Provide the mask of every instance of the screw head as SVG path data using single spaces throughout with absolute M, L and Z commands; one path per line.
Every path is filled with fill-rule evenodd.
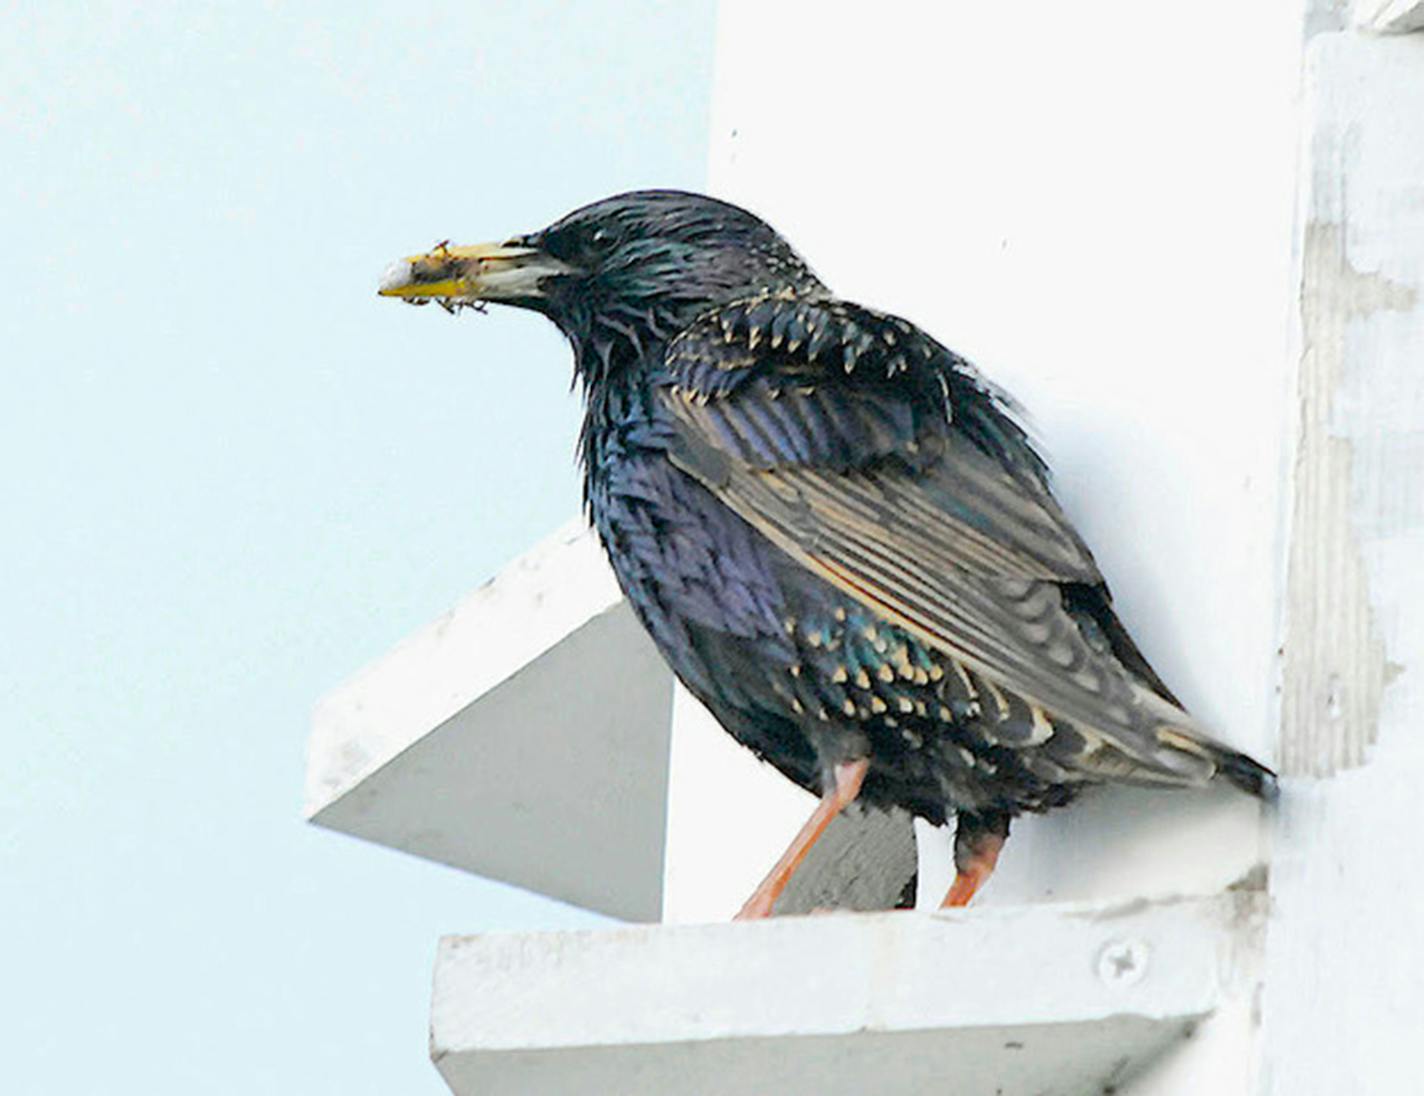
M 1151 951 L 1144 940 L 1135 939 L 1112 939 L 1099 950 L 1096 966 L 1099 978 L 1108 986 L 1125 987 L 1135 985 L 1145 977 Z

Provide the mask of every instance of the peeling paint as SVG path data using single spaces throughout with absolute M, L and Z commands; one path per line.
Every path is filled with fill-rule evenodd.
M 1339 427 L 1337 401 L 1345 368 L 1348 325 L 1383 311 L 1410 311 L 1418 302 L 1418 290 L 1354 268 L 1347 257 L 1344 224 L 1317 220 L 1307 226 L 1303 245 L 1300 308 L 1303 342 L 1298 384 L 1299 422 L 1296 442 L 1283 675 L 1281 769 L 1285 775 L 1324 776 L 1362 764 L 1377 735 L 1381 693 L 1392 675 L 1370 599 L 1367 574 L 1352 513 L 1355 438 Z
M 1295 482 L 1287 484 L 1288 568 L 1282 590 L 1285 630 L 1282 747 L 1290 772 L 1271 830 L 1270 913 L 1254 1094 L 1261 1096 L 1336 1096 L 1340 1093 L 1398 1093 L 1418 1091 L 1417 1037 L 1424 1011 L 1419 914 L 1424 905 L 1424 875 L 1417 870 L 1421 786 L 1424 782 L 1424 694 L 1417 673 L 1424 660 L 1421 565 L 1424 555 L 1424 49 L 1421 36 L 1379 37 L 1348 31 L 1318 36 L 1307 43 L 1303 81 L 1300 234 L 1294 258 L 1299 295 L 1295 327 L 1298 392 L 1290 404 Z M 1332 720 L 1327 710 L 1332 676 L 1338 715 Z M 1333 779 L 1308 779 L 1355 766 Z

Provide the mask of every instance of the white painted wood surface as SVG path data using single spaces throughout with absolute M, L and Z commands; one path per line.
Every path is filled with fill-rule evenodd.
M 1385 39 L 1345 31 L 1318 35 L 1308 44 L 1298 277 L 1299 416 L 1294 425 L 1294 487 L 1284 642 L 1282 754 L 1289 775 L 1271 871 L 1272 914 L 1264 1001 L 1264 1092 L 1284 1096 L 1420 1091 L 1416 1047 L 1424 1025 L 1424 953 L 1419 928 L 1424 902 L 1424 848 L 1419 835 L 1420 790 L 1424 785 L 1424 303 L 1424 35 Z
M 432 1019 L 432 1057 L 455 1093 L 485 1096 L 615 1092 L 623 1096 L 693 1096 L 773 1092 L 786 1096 L 894 1096 L 949 1091 L 961 1096 L 1097 1096 L 1116 1084 L 1119 1092 L 1167 1050 L 1217 1023 L 1213 1010 L 1244 1032 L 1250 1020 L 1230 1003 L 1250 1001 L 1256 982 L 1264 904 L 1260 892 L 1242 891 L 1207 899 L 959 911 L 937 914 L 838 914 L 743 924 L 643 927 L 601 932 L 445 938 L 437 958 Z M 1151 1068 L 1154 1075 L 1172 1070 L 1171 1056 Z
M 593 537 L 576 521 L 528 553 L 455 608 L 324 698 L 316 708 L 309 754 L 306 812 L 311 822 L 623 918 L 655 921 L 660 914 L 672 677 L 625 603 Z

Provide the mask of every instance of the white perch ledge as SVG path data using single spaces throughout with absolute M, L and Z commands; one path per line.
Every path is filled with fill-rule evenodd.
M 520 558 L 446 614 L 324 698 L 314 713 L 306 792 L 306 817 L 321 825 L 620 917 L 649 920 L 660 916 L 672 678 L 625 603 L 592 535 L 575 522 Z
M 953 1092 L 958 1096 L 1069 1096 L 1134 1091 L 1130 1081 L 1143 1075 L 1225 1003 L 1251 997 L 1264 915 L 1260 891 L 1242 889 L 1207 898 L 914 913 L 840 914 L 709 925 L 645 926 L 578 933 L 446 937 L 437 956 L 431 1027 L 432 1058 L 456 1096 L 617 1091 L 621 1096 L 774 1092 L 779 1096 Z M 1221 1024 L 1250 1024 L 1244 1010 L 1226 1010 Z M 1206 1049 L 1215 1033 L 1203 1032 L 1193 1049 Z

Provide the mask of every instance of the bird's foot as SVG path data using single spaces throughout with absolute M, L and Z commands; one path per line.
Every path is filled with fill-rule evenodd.
M 954 881 L 941 904 L 941 908 L 961 908 L 967 906 L 979 888 L 988 877 L 992 869 L 982 870 L 972 868 L 968 870 L 958 870 Z
M 999 855 L 1007 839 L 1009 826 L 1008 816 L 1000 814 L 960 814 L 955 837 L 954 857 L 957 873 L 953 883 L 941 904 L 941 908 L 960 908 L 966 906 L 995 869 Z

